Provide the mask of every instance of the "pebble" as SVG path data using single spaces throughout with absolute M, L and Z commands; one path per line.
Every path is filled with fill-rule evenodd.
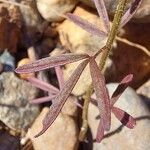
M 77 0 L 36 0 L 36 2 L 38 10 L 44 19 L 50 22 L 55 22 L 62 21 L 64 19 L 63 15 L 68 12 L 71 12 L 76 5 L 76 3 L 79 1 Z
M 8 73 L 2 73 L 0 76 L 0 120 L 7 126 L 11 129 L 18 132 L 22 132 L 27 131 L 27 130 L 31 125 L 32 123 L 39 113 L 39 107 L 31 104 L 29 104 L 29 100 L 36 98 L 37 94 L 38 94 L 38 90 L 29 83 L 16 77 L 14 73 L 10 72 L 6 72 Z
M 54 122 L 44 134 L 37 138 L 34 138 L 34 137 L 42 128 L 42 121 L 49 110 L 49 108 L 44 107 L 40 114 L 37 118 L 28 132 L 28 135 L 31 140 L 33 144 L 34 150 L 41 150 L 44 146 L 44 150 L 77 150 L 78 146 L 78 127 L 76 123 L 77 115 L 77 106 L 72 102 L 76 100 L 76 98 L 74 97 L 69 97 L 63 108 L 61 113 L 58 116 Z

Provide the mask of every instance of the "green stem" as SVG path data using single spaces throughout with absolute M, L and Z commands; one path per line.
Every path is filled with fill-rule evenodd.
M 101 71 L 103 69 L 107 59 L 112 48 L 113 42 L 116 36 L 120 25 L 121 19 L 123 15 L 126 4 L 128 0 L 119 0 L 119 3 L 118 3 L 114 18 L 112 25 L 111 31 L 110 32 L 108 36 L 108 38 L 106 44 L 106 49 L 102 54 L 101 59 L 99 65 Z
M 82 122 L 83 120 L 81 130 L 79 134 L 79 139 L 80 141 L 84 141 L 86 137 L 86 135 L 88 128 L 88 109 L 90 101 L 91 96 L 93 92 L 93 90 L 92 83 L 88 88 L 86 93 L 83 98 L 84 98 L 84 102 L 82 116 Z
M 127 2 L 127 0 L 119 0 L 119 2 L 117 6 L 117 9 L 116 9 L 114 18 L 111 30 L 108 36 L 107 42 L 106 43 L 105 50 L 103 51 L 101 59 L 99 65 L 100 70 L 102 71 L 105 65 L 107 59 L 112 48 L 113 42 L 117 34 L 120 24 L 123 13 Z M 81 130 L 79 134 L 79 139 L 80 141 L 84 141 L 86 137 L 86 135 L 88 128 L 88 109 L 90 101 L 91 96 L 93 92 L 93 88 L 92 84 L 91 84 L 86 91 L 84 98 L 84 103 L 82 117 L 83 122 L 82 123 Z

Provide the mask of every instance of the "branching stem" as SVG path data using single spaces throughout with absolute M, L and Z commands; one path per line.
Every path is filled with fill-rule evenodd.
M 107 59 L 112 48 L 113 42 L 117 34 L 120 24 L 123 13 L 126 6 L 126 4 L 128 0 L 119 0 L 116 10 L 112 26 L 110 33 L 108 34 L 108 38 L 106 44 L 106 48 L 104 52 L 103 50 L 102 56 L 100 60 L 99 65 L 100 70 L 103 70 L 104 67 Z M 84 99 L 84 103 L 82 117 L 83 122 L 82 123 L 81 130 L 79 135 L 79 139 L 80 141 L 84 141 L 85 140 L 88 127 L 88 109 L 90 101 L 91 96 L 93 92 L 93 88 L 92 83 L 88 88 L 85 94 Z

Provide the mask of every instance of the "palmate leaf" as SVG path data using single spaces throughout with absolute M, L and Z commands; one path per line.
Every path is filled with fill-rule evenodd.
M 95 35 L 101 37 L 106 37 L 107 35 L 107 33 L 106 33 L 98 28 L 98 27 L 84 19 L 83 19 L 78 16 L 74 15 L 70 13 L 67 13 L 66 16 L 69 20 L 73 22 L 80 27 L 93 35 Z
M 49 111 L 45 117 L 43 121 L 43 127 L 42 131 L 41 131 L 34 137 L 37 137 L 41 135 L 49 128 L 56 118 L 60 112 L 62 108 L 70 94 L 77 82 L 81 74 L 88 63 L 89 61 L 89 59 L 88 59 L 86 60 L 85 60 L 80 64 L 79 65 L 73 73 L 65 84 L 64 87 L 63 87 L 55 98 L 51 106 Z
M 134 1 L 131 5 L 130 7 L 123 16 L 121 22 L 120 28 L 121 28 L 130 21 L 130 20 L 134 15 L 141 4 L 142 2 L 142 0 L 134 0 Z
M 130 115 L 126 112 L 121 109 L 116 107 L 112 107 L 112 111 L 118 120 L 125 126 L 131 129 L 135 127 L 134 126 L 136 125 L 136 120 Z
M 49 83 L 47 83 L 34 77 L 31 77 L 27 79 L 31 84 L 40 89 L 46 91 L 50 93 L 56 93 L 60 91 L 55 87 Z
M 104 0 L 93 0 L 97 9 L 99 16 L 102 17 L 104 24 L 105 30 L 106 28 L 107 33 L 109 33 L 110 29 L 110 24 L 108 15 L 105 5 Z
M 115 103 L 126 89 L 129 85 L 131 82 L 133 78 L 133 74 L 130 74 L 128 75 L 122 79 L 122 80 L 117 87 L 113 94 L 111 98 L 111 105 L 112 107 Z
M 74 54 L 68 53 L 70 54 L 63 54 L 59 56 L 47 57 L 36 61 L 29 64 L 24 65 L 19 67 L 14 71 L 17 73 L 28 73 L 35 72 L 43 70 L 54 67 L 67 64 L 70 63 L 71 63 L 84 59 L 89 58 L 89 56 L 85 54 Z
M 90 61 L 90 70 L 93 84 L 95 93 L 96 94 L 97 102 L 101 117 L 103 121 L 103 126 L 106 131 L 110 130 L 111 118 L 111 113 L 110 102 L 109 95 L 107 90 L 104 76 L 102 75 L 96 62 L 95 59 L 91 58 Z

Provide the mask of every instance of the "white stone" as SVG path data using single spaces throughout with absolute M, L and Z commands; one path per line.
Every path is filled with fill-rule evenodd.
M 50 22 L 61 21 L 65 18 L 61 15 L 63 15 L 68 12 L 71 12 L 75 6 L 78 0 L 36 0 L 38 10 L 44 19 Z

